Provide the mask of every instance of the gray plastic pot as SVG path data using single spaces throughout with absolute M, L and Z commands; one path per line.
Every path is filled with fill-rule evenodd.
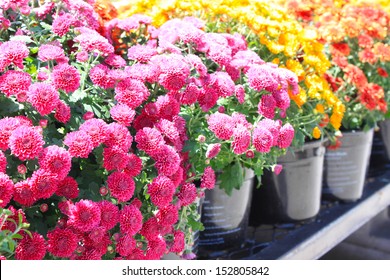
M 205 228 L 200 234 L 198 246 L 199 255 L 206 255 L 211 251 L 225 251 L 243 246 L 246 239 L 252 190 L 254 183 L 254 172 L 249 169 L 244 169 L 245 173 L 243 184 L 239 190 L 234 189 L 232 195 L 228 196 L 223 189 L 220 189 L 218 181 L 213 190 L 206 190 L 205 197 L 202 206 L 202 210 L 201 221 Z
M 368 168 L 373 139 L 374 130 L 372 129 L 366 132 L 360 131 L 343 132 L 343 137 L 340 138 L 341 142 L 341 146 L 337 150 L 326 149 L 324 166 L 323 199 L 340 200 L 347 202 L 352 202 L 360 199 L 363 193 L 363 189 Z
M 298 150 L 288 151 L 287 154 L 278 159 L 278 163 L 282 164 L 283 168 L 281 173 L 277 175 L 265 169 L 260 188 L 254 189 L 253 196 L 251 214 L 251 224 L 255 225 L 262 224 L 299 222 L 314 218 L 319 212 L 321 201 L 321 196 L 323 165 L 325 149 L 322 141 L 312 141 L 314 142 L 305 143 L 302 149 Z

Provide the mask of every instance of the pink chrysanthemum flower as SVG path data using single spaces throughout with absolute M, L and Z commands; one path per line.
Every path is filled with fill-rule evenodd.
M 195 184 L 191 183 L 184 183 L 180 188 L 180 190 L 177 196 L 179 198 L 181 207 L 182 206 L 186 206 L 189 205 L 193 203 L 197 197 L 197 190 Z
M 68 13 L 63 13 L 65 14 L 60 15 L 53 20 L 52 29 L 53 33 L 54 33 L 61 37 L 65 35 L 65 34 L 69 32 L 70 27 L 74 24 L 76 20 L 75 20 L 74 16 Z
M 214 143 L 216 144 L 212 144 L 208 145 L 206 153 L 206 158 L 210 158 L 209 159 L 216 157 L 219 153 L 221 149 L 221 144 L 219 143 Z
M 0 71 L 4 71 L 5 68 L 13 63 L 16 66 L 21 69 L 23 69 L 23 61 L 29 54 L 29 50 L 24 42 L 15 40 L 16 41 L 9 41 L 3 42 L 0 46 Z
M 106 229 L 107 231 L 113 228 L 119 221 L 119 211 L 118 206 L 106 200 L 103 200 L 98 203 L 101 211 L 101 220 L 100 225 Z
M 260 100 L 260 101 L 258 105 L 258 113 L 269 119 L 273 119 L 275 115 L 276 102 L 273 96 L 271 95 L 263 95 Z
M 276 107 L 281 108 L 279 109 L 285 110 L 289 108 L 290 104 L 290 98 L 288 92 L 285 90 L 279 90 L 281 91 L 277 91 L 272 94 L 273 97 L 276 102 Z
M 133 138 L 130 133 L 126 126 L 123 125 L 118 123 L 110 123 L 107 127 L 107 136 L 108 136 L 105 142 L 103 143 L 109 147 L 117 146 L 126 152 L 130 149 L 131 146 L 133 141 Z
M 59 98 L 59 94 L 55 88 L 55 87 L 50 84 L 41 82 L 30 85 L 28 92 L 28 97 L 27 99 L 39 113 L 43 116 L 48 114 L 52 112 L 57 106 L 60 100 Z
M 264 153 L 268 153 L 273 145 L 274 138 L 273 137 L 272 133 L 267 129 L 262 126 L 258 126 L 254 129 L 252 137 L 252 142 L 255 148 L 258 152 Z
M 18 120 L 14 118 L 4 117 L 6 118 L 0 119 L 0 149 L 4 150 L 4 151 L 8 149 L 9 147 L 9 139 L 12 134 L 13 131 L 20 125 Z
M 155 105 L 157 106 L 159 119 L 160 118 L 167 119 L 167 120 L 172 121 L 174 116 L 178 115 L 180 111 L 180 106 L 179 102 L 170 96 L 168 95 L 158 96 L 156 103 L 155 101 Z
M 128 106 L 124 104 L 117 104 L 110 109 L 110 113 L 112 118 L 119 123 L 120 123 L 126 126 L 130 126 L 136 114 L 136 112 Z
M 170 248 L 170 252 L 179 253 L 183 251 L 185 247 L 185 235 L 182 231 L 178 230 L 174 232 L 174 240 L 172 245 Z
M 202 111 L 207 112 L 213 107 L 215 106 L 219 98 L 218 93 L 216 90 L 211 87 L 205 86 L 207 87 L 202 88 L 199 95 L 198 100 L 198 102 L 201 107 Z
M 80 74 L 76 68 L 75 67 L 65 63 L 63 63 L 54 67 L 52 74 L 53 83 L 56 89 L 58 90 L 60 89 L 68 93 L 76 91 L 79 88 L 80 84 Z
M 136 240 L 129 234 L 123 234 L 119 239 L 116 246 L 116 250 L 121 256 L 125 257 L 129 255 L 136 247 Z
M 175 192 L 175 186 L 173 182 L 168 177 L 164 176 L 159 176 L 155 178 L 154 178 L 151 184 L 148 185 L 148 192 L 150 195 L 151 200 L 153 204 L 160 208 L 167 206 L 172 200 L 173 199 L 173 195 Z
M 102 36 L 97 32 L 93 30 L 88 28 L 84 28 L 83 30 L 84 32 L 74 38 L 74 41 L 80 43 L 81 48 L 86 51 L 88 52 L 92 52 L 97 51 L 103 54 L 104 55 L 108 55 L 112 53 L 114 53 L 114 47 L 110 44 L 106 38 Z M 90 29 L 88 30 L 85 29 Z
M 182 104 L 189 105 L 194 104 L 197 100 L 199 96 L 200 92 L 200 90 L 198 86 L 194 83 L 190 82 L 192 83 L 187 84 L 186 88 L 183 92 L 182 97 L 181 95 L 180 101 Z
M 31 184 L 31 179 L 26 179 L 28 180 L 21 181 L 15 184 L 14 187 L 13 196 L 13 200 L 24 206 L 29 207 L 33 205 L 37 200 L 34 195 Z
M 0 149 L 0 173 L 3 172 L 1 173 L 6 173 L 7 161 L 7 160 L 3 152 Z
M 9 70 L 0 77 L 0 91 L 1 91 L 8 97 L 12 95 L 16 95 L 17 96 L 21 94 L 26 94 L 30 85 L 31 85 L 31 77 L 28 73 L 20 71 Z
M 109 70 L 110 70 L 107 66 L 102 64 L 99 64 L 90 69 L 89 76 L 92 82 L 96 85 L 104 89 L 114 88 L 115 84 L 115 79 L 109 75 Z
M 79 190 L 77 181 L 72 177 L 68 176 L 59 182 L 58 187 L 55 193 L 59 196 L 63 196 L 68 199 L 73 199 L 77 198 L 79 194 Z
M 15 258 L 18 260 L 42 260 L 44 257 L 46 253 L 46 247 L 45 240 L 42 235 L 39 234 L 35 232 L 32 232 L 32 237 L 26 234 L 22 240 L 20 241 L 16 247 L 15 252 Z
M 102 119 L 90 118 L 92 119 L 87 119 L 79 128 L 79 130 L 84 132 L 88 134 L 90 137 L 94 148 L 99 146 L 99 145 L 107 140 L 110 136 L 109 128 L 110 126 L 105 123 Z M 115 132 L 119 135 L 123 135 L 123 129 L 125 129 L 127 133 L 128 132 L 126 128 L 119 125 L 115 125 L 109 124 L 116 127 L 114 127 Z M 125 143 L 121 143 L 121 145 L 123 144 Z
M 208 70 L 206 66 L 204 64 L 199 56 L 192 54 L 190 54 L 185 57 L 188 63 L 198 72 L 201 77 L 204 77 L 208 75 Z
M 55 228 L 55 229 L 47 233 L 48 243 L 47 249 L 49 253 L 56 257 L 67 258 L 71 256 L 78 246 L 79 238 L 71 229 L 67 228 L 65 229 Z
M 38 54 L 38 59 L 42 61 L 43 62 L 51 61 L 53 60 L 60 64 L 61 63 L 67 63 L 69 59 L 65 56 L 65 53 L 63 48 L 50 44 L 44 44 L 39 47 Z
M 71 116 L 71 110 L 70 106 L 69 106 L 62 101 L 60 101 L 59 103 L 58 101 L 57 107 L 56 107 L 54 116 L 56 120 L 62 123 L 66 123 L 70 120 Z
M 50 198 L 56 191 L 58 187 L 58 180 L 55 174 L 50 173 L 45 170 L 41 169 L 37 169 L 39 170 L 34 171 L 31 178 L 31 184 L 34 195 L 37 199 L 44 198 Z
M 137 142 L 137 148 L 144 151 L 150 155 L 152 155 L 157 152 L 160 148 L 161 146 L 165 144 L 165 142 L 162 135 L 161 134 L 157 129 L 153 128 L 146 127 L 141 130 L 138 131 L 135 137 L 135 141 Z
M 158 214 L 157 212 L 156 217 L 157 219 L 159 224 L 163 226 L 170 226 L 174 224 L 178 221 L 179 217 L 178 209 L 177 206 L 173 205 L 174 204 L 170 204 L 167 206 L 159 209 Z
M 132 79 L 126 79 L 119 82 L 115 88 L 115 94 L 116 92 L 115 99 L 120 103 L 125 104 L 132 109 L 134 109 L 141 105 L 149 96 L 150 94 L 147 88 L 144 83 L 138 80 Z
M 19 125 L 24 126 L 32 127 L 33 125 L 33 124 L 32 120 L 25 116 L 21 115 L 13 117 L 19 122 Z
M 33 127 L 24 126 L 20 126 L 14 130 L 9 139 L 9 144 L 12 154 L 18 157 L 22 161 L 30 159 L 34 159 L 41 152 L 43 148 L 44 142 L 42 135 Z
M 76 60 L 79 62 L 87 62 L 89 57 L 89 56 L 88 52 L 84 51 L 81 51 L 77 53 L 76 56 Z
M 220 97 L 228 97 L 233 95 L 235 91 L 235 85 L 228 73 L 219 71 L 210 75 L 211 81 L 210 86 L 217 90 L 219 98 Z
M 178 151 L 182 150 L 183 144 L 180 140 L 180 135 L 175 123 L 165 119 L 162 119 L 154 125 L 158 128 L 164 137 L 168 144 L 173 144 Z
M 224 44 L 220 44 L 216 42 L 209 41 L 208 44 L 208 49 L 207 54 L 208 58 L 209 58 L 214 61 L 218 64 L 222 66 L 229 65 L 232 59 L 232 53 L 231 49 L 225 46 Z M 218 35 L 222 37 L 224 37 L 222 35 L 215 33 L 211 35 Z M 210 34 L 212 33 L 207 33 Z
M 172 146 L 165 145 L 161 145 L 159 149 L 155 152 L 153 153 L 152 157 L 155 161 L 155 167 L 157 170 L 159 175 L 170 176 L 174 174 L 178 169 L 180 165 L 181 161 L 179 154 L 176 151 Z
M 250 87 L 258 91 L 266 90 L 270 92 L 273 92 L 277 90 L 279 86 L 279 81 L 275 79 L 274 75 L 271 74 L 275 70 L 266 64 L 262 64 L 264 65 L 252 65 L 249 69 L 247 73 L 248 80 Z
M 153 47 L 146 45 L 136 45 L 129 48 L 127 54 L 128 59 L 138 61 L 142 63 L 146 63 L 155 55 L 157 55 L 157 49 Z
M 281 127 L 278 140 L 278 147 L 281 148 L 288 148 L 291 144 L 292 141 L 294 137 L 294 128 L 290 125 L 292 124 L 287 123 Z
M 141 212 L 136 206 L 132 205 L 127 205 L 121 210 L 120 215 L 120 229 L 121 233 L 127 234 L 132 236 L 139 232 L 141 230 L 142 226 L 143 217 Z
M 146 82 L 153 83 L 157 82 L 159 71 L 159 69 L 157 65 L 151 64 L 147 64 L 137 63 L 130 66 L 125 67 L 125 72 L 130 79 L 134 79 L 138 80 L 142 82 Z
M 149 260 L 159 260 L 165 254 L 166 250 L 166 244 L 165 239 L 161 237 L 162 238 L 157 238 L 149 241 L 148 244 L 146 254 L 146 258 Z
M 243 104 L 245 101 L 245 90 L 243 86 L 241 85 L 236 85 L 235 88 L 235 94 L 237 99 L 240 104 Z
M 242 153 L 246 152 L 250 145 L 251 139 L 251 134 L 247 127 L 241 124 L 240 124 L 234 129 L 232 147 L 234 153 L 237 154 L 242 154 Z
M 174 183 L 175 187 L 178 187 L 183 181 L 185 176 L 184 172 L 185 173 L 184 169 L 180 166 L 179 167 L 175 173 L 169 176 L 168 176 L 172 181 Z
M 52 13 L 51 12 L 55 6 L 55 3 L 53 2 L 45 2 L 44 4 L 38 7 L 33 9 L 33 10 L 38 17 L 42 20 L 48 15 Z
M 79 130 L 81 131 L 76 131 L 68 133 L 65 137 L 63 143 L 69 147 L 68 151 L 72 157 L 88 158 L 89 155 L 92 151 L 94 147 L 93 144 L 91 137 L 85 131 Z
M 144 224 L 143 222 L 142 228 L 140 232 L 147 240 L 152 240 L 157 239 L 160 233 L 159 230 L 159 225 L 157 220 L 156 217 L 150 217 Z
M 115 147 L 108 148 L 104 148 L 103 153 L 103 167 L 107 170 L 109 171 L 114 170 L 123 170 L 127 165 L 130 159 L 127 153 L 117 146 L 113 146 Z
M 144 252 L 143 250 L 139 248 L 136 248 L 132 250 L 128 256 L 126 256 L 126 260 L 144 260 L 145 258 Z
M 209 128 L 216 136 L 218 138 L 222 140 L 228 140 L 232 137 L 234 128 L 234 123 L 231 116 L 217 112 L 213 114 L 212 114 L 207 121 Z
M 143 166 L 143 162 L 142 161 L 139 157 L 134 154 L 131 153 L 127 156 L 129 156 L 129 161 L 124 170 L 124 172 L 128 174 L 130 176 L 134 177 L 138 175 L 139 175 L 142 170 Z
M 260 65 L 265 63 L 258 55 L 257 53 L 251 50 L 242 50 L 235 53 L 231 62 L 231 66 L 236 68 L 238 69 L 242 69 L 246 73 L 250 66 L 255 64 Z
M 73 205 L 70 209 L 68 224 L 78 230 L 82 232 L 89 232 L 94 228 L 99 225 L 101 218 L 101 211 L 99 205 L 95 202 L 88 200 L 83 200 L 83 199 Z
M 109 54 L 105 60 L 104 60 L 107 65 L 117 68 L 125 67 L 127 64 L 125 60 L 119 55 L 117 55 L 113 53 L 114 54 Z
M 216 180 L 216 178 L 214 170 L 209 166 L 208 165 L 205 169 L 201 179 L 201 188 L 212 189 L 214 188 Z
M 68 174 L 71 168 L 71 161 L 72 159 L 68 151 L 61 147 L 53 145 L 45 148 L 38 158 L 38 162 L 40 166 L 40 168 L 57 175 L 59 180 L 64 179 Z
M 263 119 L 258 124 L 259 127 L 262 127 L 270 131 L 272 135 L 273 139 L 272 146 L 276 146 L 278 142 L 279 135 L 281 126 L 281 124 L 280 120 L 279 120 Z
M 1 172 L 0 173 L 0 207 L 5 207 L 10 201 L 12 197 L 14 189 L 14 185 L 11 179 L 5 174 Z
M 130 200 L 134 193 L 135 188 L 135 184 L 133 178 L 127 174 L 123 172 L 115 172 L 111 174 L 110 174 L 107 179 L 107 184 L 111 194 L 111 196 L 115 197 L 118 201 L 119 202 L 124 202 Z

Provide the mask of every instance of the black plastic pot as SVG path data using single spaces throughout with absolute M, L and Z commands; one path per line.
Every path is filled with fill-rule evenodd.
M 374 132 L 373 129 L 367 132 L 359 131 L 343 132 L 343 137 L 341 137 L 341 145 L 337 150 L 326 149 L 324 167 L 323 198 L 333 200 L 341 200 L 346 202 L 355 201 L 361 198 L 368 168 L 372 145 Z
M 206 229 L 200 232 L 199 242 L 198 244 L 199 256 L 207 256 L 216 251 L 228 251 L 235 248 L 239 248 L 244 245 L 247 233 L 251 197 L 254 181 L 254 171 L 245 168 L 245 175 L 243 184 L 239 190 L 234 189 L 232 195 L 228 196 L 223 189 L 220 189 L 218 183 L 213 190 L 206 190 L 205 197 L 202 206 L 202 212 L 201 221 Z
M 387 165 L 389 162 L 389 158 L 387 154 L 385 145 L 383 139 L 381 130 L 379 130 L 374 132 L 372 147 L 371 151 L 369 167 L 368 176 L 379 176 L 385 172 L 387 167 Z M 389 140 L 390 142 L 390 137 Z
M 380 131 L 386 153 L 387 159 L 388 161 L 390 158 L 390 119 L 386 119 L 386 120 L 379 123 Z
M 325 148 L 322 141 L 313 141 L 305 144 L 301 150 L 288 151 L 287 154 L 279 158 L 278 162 L 283 166 L 282 172 L 278 175 L 270 171 L 266 170 L 262 178 L 261 186 L 253 191 L 253 196 L 250 220 L 252 225 L 265 224 L 302 222 L 314 218 L 318 213 L 320 208 L 323 167 Z

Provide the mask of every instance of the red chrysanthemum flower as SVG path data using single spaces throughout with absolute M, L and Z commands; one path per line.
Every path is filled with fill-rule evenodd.
M 55 88 L 50 84 L 41 82 L 30 85 L 28 92 L 28 97 L 27 99 L 39 113 L 43 116 L 48 114 L 52 112 L 57 106 L 60 100 L 59 98 L 59 94 Z
M 129 154 L 129 161 L 127 165 L 124 170 L 124 172 L 128 174 L 130 176 L 134 177 L 138 175 L 139 175 L 142 170 L 143 166 L 142 160 L 137 156 L 134 154 Z
M 16 40 L 12 41 L 8 41 L 4 42 L 0 45 L 0 71 L 4 71 L 5 68 L 13 63 L 16 66 L 21 69 L 23 69 L 23 61 L 29 54 L 29 50 L 27 47 L 25 42 L 24 42 Z
M 347 67 L 346 67 L 343 69 L 345 74 L 345 79 L 359 88 L 367 84 L 368 83 L 367 78 L 362 70 L 358 67 L 354 65 L 350 64 L 348 64 Z
M 332 56 L 339 56 L 337 55 L 348 56 L 350 53 L 350 48 L 348 44 L 346 43 L 333 43 L 330 48 L 330 49 Z
M 241 154 L 245 152 L 246 152 L 250 145 L 251 139 L 251 134 L 249 130 L 244 125 L 240 124 L 234 129 L 233 137 L 232 146 L 231 144 L 234 153 L 237 154 Z
M 263 95 L 260 100 L 259 104 L 258 105 L 258 112 L 265 117 L 271 119 L 273 119 L 275 115 L 276 102 L 273 96 L 271 95 Z
M 95 202 L 88 200 L 83 200 L 83 199 L 73 205 L 70 209 L 68 224 L 82 232 L 89 232 L 94 228 L 99 225 L 101 218 L 101 211 L 99 205 Z
M 185 235 L 182 231 L 178 230 L 174 232 L 174 238 L 172 246 L 170 248 L 170 252 L 179 253 L 183 251 L 185 247 Z
M 42 235 L 39 234 L 35 232 L 32 232 L 32 238 L 28 235 L 26 234 L 22 240 L 20 241 L 16 247 L 15 252 L 15 258 L 18 260 L 42 260 L 44 257 L 46 253 L 46 247 L 45 240 Z
M 38 54 L 38 59 L 42 61 L 43 62 L 51 61 L 53 60 L 60 64 L 61 63 L 67 63 L 69 59 L 66 56 L 63 48 L 50 44 L 44 44 L 39 47 Z
M 212 189 L 214 188 L 216 180 L 216 178 L 214 170 L 209 166 L 207 166 L 204 170 L 204 174 L 202 175 L 201 182 L 201 188 Z
M 197 189 L 194 183 L 184 183 L 180 188 L 178 195 L 177 195 L 180 201 L 180 205 L 182 206 L 186 206 L 192 204 L 195 200 L 197 197 Z
M 55 228 L 55 229 L 47 233 L 48 243 L 47 249 L 49 253 L 56 257 L 67 258 L 71 256 L 78 246 L 79 237 L 70 229 L 66 228 L 66 229 Z
M 165 254 L 166 250 L 166 244 L 165 239 L 161 237 L 162 238 L 158 238 L 151 240 L 149 240 L 146 253 L 146 258 L 149 260 L 159 260 Z
M 7 161 L 7 160 L 3 152 L 0 149 L 0 173 L 6 173 Z
M 119 82 L 115 88 L 115 99 L 120 103 L 125 104 L 131 108 L 131 109 L 135 109 L 139 106 L 148 98 L 150 94 L 145 84 L 138 80 L 129 78 Z
M 53 20 L 52 27 L 52 31 L 59 36 L 64 36 L 69 31 L 70 27 L 74 24 L 76 20 L 75 20 L 74 16 L 68 13 L 63 13 L 65 14 L 60 15 Z
M 180 165 L 181 161 L 179 154 L 176 151 L 172 146 L 165 145 L 161 145 L 157 151 L 153 153 L 152 157 L 155 161 L 155 167 L 157 170 L 159 175 L 170 176 L 174 174 L 178 169 Z
M 31 178 L 31 184 L 34 195 L 37 199 L 44 198 L 49 198 L 54 194 L 58 187 L 58 180 L 56 175 L 48 172 L 47 171 L 42 169 L 37 169 L 39 170 L 34 171 Z
M 104 89 L 114 88 L 115 84 L 115 79 L 109 75 L 108 76 L 109 70 L 109 69 L 106 65 L 100 64 L 97 65 L 90 69 L 89 75 L 92 82 L 96 85 Z
M 221 149 L 221 144 L 219 143 L 214 143 L 216 144 L 212 144 L 208 145 L 206 153 L 206 158 L 210 158 L 209 159 L 216 157 L 219 153 Z
M 76 131 L 68 133 L 65 137 L 63 143 L 69 147 L 68 151 L 72 157 L 88 158 L 89 155 L 92 151 L 94 147 L 93 144 L 91 137 L 85 131 L 81 130 L 80 131 Z
M 14 189 L 14 185 L 11 179 L 5 174 L 0 172 L 0 207 L 5 207 L 10 201 L 12 197 Z
M 162 146 L 166 143 L 165 142 L 162 135 L 161 134 L 157 129 L 153 128 L 146 127 L 138 131 L 135 137 L 135 141 L 137 142 L 137 148 L 144 151 L 149 154 L 152 155 L 157 152 L 160 148 Z
M 28 73 L 20 71 L 9 70 L 0 77 L 0 91 L 1 91 L 8 97 L 12 95 L 18 96 L 18 95 L 22 94 L 26 94 L 30 85 L 31 85 L 31 77 Z
M 40 168 L 57 175 L 59 180 L 64 179 L 68 174 L 71 168 L 71 162 L 72 158 L 69 152 L 63 148 L 53 145 L 45 148 L 39 156 L 38 161 Z
M 24 180 L 19 182 L 14 185 L 13 196 L 13 200 L 22 205 L 28 207 L 32 206 L 37 200 L 35 197 L 34 192 L 32 188 L 31 181 L 30 177 L 29 179 Z
M 18 120 L 14 118 L 4 117 L 6 118 L 0 119 L 0 149 L 4 150 L 4 151 L 8 149 L 9 147 L 9 139 L 12 134 L 12 133 L 20 124 Z
M 294 128 L 290 125 L 292 124 L 287 123 L 281 127 L 279 134 L 278 143 L 278 147 L 281 148 L 288 148 L 291 144 L 292 141 L 294 137 Z
M 159 209 L 159 211 L 156 215 L 156 217 L 160 225 L 165 226 L 169 226 L 174 224 L 178 221 L 179 217 L 178 209 L 177 206 L 173 205 L 174 204 L 170 204 L 167 206 Z
M 159 176 L 155 178 L 154 178 L 151 184 L 148 185 L 148 192 L 150 195 L 151 200 L 153 204 L 160 208 L 166 206 L 172 201 L 175 190 L 176 189 L 174 184 L 171 179 L 165 176 Z
M 9 139 L 9 146 L 13 155 L 17 156 L 22 161 L 30 159 L 34 159 L 41 152 L 43 148 L 44 142 L 42 135 L 33 127 L 24 126 L 20 126 L 14 130 Z
M 58 90 L 62 90 L 68 93 L 76 91 L 79 88 L 80 84 L 80 74 L 76 68 L 75 67 L 65 63 L 63 63 L 54 67 L 52 74 L 53 83 L 56 89 Z
M 116 246 L 116 250 L 121 256 L 125 257 L 131 254 L 131 253 L 136 247 L 136 240 L 129 234 L 123 234 L 119 239 Z
M 62 101 L 58 102 L 54 116 L 56 120 L 62 123 L 66 123 L 70 120 L 71 116 L 71 110 L 70 106 L 69 106 Z
M 159 225 L 157 220 L 156 217 L 151 217 L 144 223 L 140 232 L 147 240 L 153 240 L 159 237 Z
M 109 131 L 109 125 L 107 125 L 102 119 L 90 118 L 92 119 L 87 119 L 79 128 L 80 131 L 84 131 L 86 133 L 90 136 L 92 141 L 93 147 L 97 147 L 102 143 L 106 141 L 110 134 Z M 123 130 L 127 131 L 128 130 L 122 127 L 117 127 L 117 125 L 109 124 L 116 127 L 115 128 L 116 132 L 119 136 L 123 134 Z M 125 143 L 121 143 L 121 145 L 123 144 Z
M 207 121 L 209 128 L 216 136 L 218 138 L 222 140 L 228 140 L 232 137 L 234 128 L 234 123 L 231 116 L 217 112 L 209 116 Z
M 172 181 L 174 183 L 175 187 L 179 186 L 183 181 L 184 179 L 185 173 L 184 169 L 180 166 L 174 174 L 170 176 L 168 176 Z
M 106 229 L 107 231 L 113 228 L 119 221 L 119 211 L 118 206 L 117 206 L 110 202 L 105 200 L 103 200 L 98 203 L 101 211 L 101 218 L 100 225 Z
M 116 105 L 110 109 L 110 113 L 112 118 L 119 123 L 120 123 L 126 126 L 130 126 L 130 125 L 134 119 L 135 115 L 136 115 L 135 111 L 128 106 L 124 104 L 118 104 Z
M 170 121 L 172 121 L 174 117 L 175 116 L 179 114 L 180 110 L 180 105 L 178 101 L 172 97 L 168 95 L 163 95 L 158 97 L 156 102 L 155 103 L 156 106 L 158 110 L 158 114 L 159 118 L 166 119 Z
M 109 189 L 112 196 L 118 199 L 118 202 L 124 202 L 130 200 L 134 193 L 135 188 L 135 184 L 133 178 L 127 174 L 123 172 L 115 172 L 111 174 L 110 174 L 107 179 L 107 184 Z
M 267 129 L 262 126 L 259 126 L 254 129 L 252 137 L 252 142 L 255 148 L 258 152 L 264 153 L 268 153 L 273 145 L 274 138 L 273 137 L 272 133 Z
M 128 256 L 126 256 L 126 260 L 144 260 L 145 258 L 144 252 L 143 250 L 139 248 L 136 248 L 132 250 Z
M 133 138 L 130 133 L 127 127 L 122 124 L 116 123 L 110 123 L 107 127 L 107 138 L 105 142 L 103 143 L 109 147 L 117 146 L 123 150 L 125 152 L 127 152 L 130 148 L 132 144 L 133 140 Z
M 141 230 L 142 226 L 143 217 L 141 211 L 136 206 L 132 205 L 127 205 L 121 210 L 120 215 L 120 231 L 125 234 L 131 235 L 132 236 L 139 232 Z
M 107 170 L 109 171 L 114 170 L 123 170 L 127 165 L 130 159 L 128 154 L 122 150 L 122 149 L 117 146 L 116 146 L 108 148 L 104 148 L 103 153 L 103 167 Z
M 73 199 L 77 198 L 79 194 L 79 190 L 77 181 L 72 177 L 68 176 L 59 182 L 58 187 L 56 191 L 56 195 L 61 196 L 63 196 L 68 199 Z

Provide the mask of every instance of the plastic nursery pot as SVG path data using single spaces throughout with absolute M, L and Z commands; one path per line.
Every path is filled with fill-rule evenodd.
M 244 245 L 246 239 L 252 190 L 254 183 L 254 172 L 249 169 L 245 169 L 245 174 L 244 181 L 239 190 L 234 189 L 231 196 L 227 195 L 224 190 L 219 188 L 218 182 L 213 190 L 206 190 L 205 197 L 202 206 L 202 212 L 201 221 L 205 228 L 200 234 L 199 243 L 199 255 L 205 257 L 210 256 L 210 252 L 215 254 L 218 250 L 227 252 L 232 249 L 238 248 Z
M 366 132 L 362 131 L 357 131 L 343 132 L 343 137 L 340 138 L 341 146 L 337 149 L 330 149 L 329 146 L 326 150 L 324 166 L 323 199 L 338 200 L 348 202 L 352 202 L 361 198 L 369 163 L 373 139 L 374 130 L 372 129 Z
M 370 158 L 369 169 L 368 174 L 371 176 L 377 176 L 383 174 L 385 171 L 389 162 L 389 158 L 386 149 L 383 137 L 382 135 L 383 131 L 381 129 L 377 131 L 374 131 L 373 141 L 372 145 Z M 389 136 L 388 143 L 390 149 L 390 134 Z M 389 128 L 389 134 L 390 132 L 390 126 Z
M 379 122 L 380 132 L 383 142 L 386 153 L 387 159 L 388 161 L 390 158 L 390 119 L 386 119 L 385 121 Z
M 277 175 L 271 171 L 265 170 L 260 187 L 253 190 L 253 196 L 251 214 L 251 225 L 282 223 L 291 223 L 307 221 L 315 217 L 319 212 L 321 201 L 321 194 L 323 167 L 325 148 L 322 141 L 312 141 L 314 142 L 305 143 L 302 149 L 289 150 L 286 154 L 278 159 L 278 163 L 283 165 L 281 173 Z

